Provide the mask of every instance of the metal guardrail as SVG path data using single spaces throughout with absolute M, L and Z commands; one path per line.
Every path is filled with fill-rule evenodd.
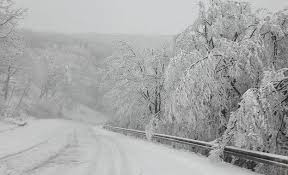
M 272 165 L 287 169 L 288 169 L 288 156 L 277 155 L 273 154 L 260 152 L 258 151 L 254 151 L 242 149 L 235 147 L 230 146 L 226 146 L 224 149 L 224 153 L 230 155 L 249 160 L 270 165 Z M 156 139 L 160 139 L 171 142 L 184 144 L 185 145 L 190 145 L 193 147 L 198 147 L 203 148 L 207 150 L 212 150 L 215 145 L 211 143 L 207 142 L 190 139 L 173 136 L 161 134 L 153 134 L 153 138 Z M 117 127 L 110 126 L 105 124 L 104 128 L 115 132 L 123 132 L 127 134 L 132 134 L 140 136 L 146 136 L 146 133 L 143 131 L 136 130 Z

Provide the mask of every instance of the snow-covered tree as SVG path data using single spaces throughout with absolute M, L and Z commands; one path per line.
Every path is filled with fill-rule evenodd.
M 1 115 L 9 115 L 14 112 L 17 107 L 21 104 L 22 100 L 17 100 L 20 101 L 14 104 L 16 105 L 12 105 L 11 99 L 14 99 L 14 95 L 18 93 L 26 86 L 20 85 L 19 80 L 27 81 L 25 66 L 25 61 L 22 57 L 25 45 L 22 38 L 16 30 L 17 24 L 19 20 L 22 16 L 25 10 L 15 8 L 13 0 L 1 0 L 0 3 L 0 58 L 1 56 L 0 64 L 0 68 L 1 90 Z M 22 74 L 21 78 L 18 77 Z
M 9 38 L 11 34 L 15 33 L 15 29 L 19 20 L 22 17 L 23 13 L 27 10 L 23 9 L 15 8 L 13 0 L 0 0 L 0 39 L 7 38 Z
M 225 132 L 222 137 L 218 140 L 219 144 L 211 153 L 211 157 L 216 158 L 224 153 L 223 152 L 224 146 L 229 145 L 233 145 L 242 148 L 264 152 L 287 155 L 287 143 L 285 143 L 287 138 L 287 91 L 288 93 L 287 84 L 288 79 L 287 74 L 288 68 L 277 70 L 276 72 L 272 70 L 263 72 L 263 77 L 259 88 L 252 88 L 248 90 L 243 94 L 241 102 L 239 103 L 239 107 L 236 111 L 232 112 Z M 270 174 L 279 174 L 283 173 L 279 169 L 275 171 L 275 167 L 269 167 L 259 164 L 256 170 L 263 173 Z
M 148 123 L 152 116 L 157 117 L 163 111 L 164 91 L 164 74 L 168 58 L 167 51 L 164 49 L 160 51 L 159 50 L 147 49 L 140 53 L 138 52 L 125 42 L 119 42 L 118 50 L 114 55 L 107 59 L 102 67 L 103 85 L 107 90 L 106 99 L 112 104 L 112 108 L 117 112 L 117 116 L 120 117 L 120 120 L 124 121 L 125 125 L 130 125 L 130 127 L 142 128 Z
M 216 138 L 223 133 L 223 128 L 226 124 L 229 118 L 228 114 L 237 106 L 237 102 L 244 92 L 252 86 L 256 85 L 259 80 L 260 73 L 263 66 L 259 55 L 263 49 L 262 45 L 256 41 L 246 38 L 251 35 L 249 28 L 250 25 L 254 24 L 255 19 L 248 3 L 232 1 L 223 1 L 218 0 L 211 1 L 207 4 L 199 3 L 199 16 L 192 26 L 188 27 L 184 32 L 180 34 L 176 40 L 176 55 L 170 62 L 166 75 L 166 87 L 171 95 L 167 101 L 166 107 L 166 111 L 170 119 L 183 121 L 187 121 L 193 124 L 193 129 L 198 132 L 201 139 L 210 140 Z M 205 131 L 200 129 L 205 127 Z
M 201 69 L 194 68 L 193 74 L 187 74 L 187 67 L 177 73 L 183 78 L 179 78 L 174 91 L 181 95 L 176 99 L 176 107 L 181 107 L 185 106 L 190 110 L 194 111 L 196 105 L 199 115 L 181 115 L 189 119 L 191 116 L 195 124 L 199 124 L 195 119 L 202 115 L 204 119 L 210 117 L 206 109 L 212 110 L 211 114 L 217 116 L 212 120 L 216 123 L 219 123 L 216 129 L 220 129 L 223 112 L 225 111 L 226 116 L 224 121 L 224 125 L 226 129 L 222 137 L 219 139 L 220 145 L 212 154 L 220 155 L 218 150 L 223 151 L 223 147 L 228 144 L 243 148 L 286 155 L 285 151 L 287 146 L 284 142 L 287 140 L 287 116 L 286 105 L 287 91 L 286 87 L 287 75 L 287 24 L 288 16 L 287 9 L 275 13 L 271 13 L 263 9 L 257 10 L 255 13 L 251 11 L 247 3 L 231 1 L 210 1 L 207 12 L 202 4 L 200 6 L 200 26 L 197 22 L 180 36 L 180 44 L 177 49 L 179 52 L 177 60 L 181 62 L 186 55 L 194 55 L 190 58 L 192 67 L 200 64 Z M 210 89 L 214 90 L 209 101 L 214 105 L 207 105 L 207 102 L 198 104 L 198 100 L 205 94 L 209 95 Z M 190 94 L 197 89 L 205 89 L 202 93 L 196 97 Z M 206 76 L 210 74 L 212 79 L 200 77 L 198 73 L 199 71 Z M 172 66 L 172 74 L 168 71 L 167 75 L 172 77 L 176 66 Z M 177 108 L 174 107 L 172 115 L 177 117 Z M 182 82 L 193 82 L 183 88 Z M 183 102 L 178 99 L 183 99 L 183 90 L 184 96 L 187 100 Z M 199 57 L 195 56 L 195 52 L 203 54 Z M 195 130 L 201 133 L 205 132 L 200 128 Z M 187 66 L 189 71 L 191 71 L 191 66 Z M 213 103 L 213 97 L 218 99 Z M 190 38 L 186 42 L 187 34 Z M 180 108 L 180 112 L 186 111 Z M 212 89 L 208 87 L 215 85 Z M 202 31 L 198 30 L 202 27 Z M 217 92 L 218 89 L 222 90 Z

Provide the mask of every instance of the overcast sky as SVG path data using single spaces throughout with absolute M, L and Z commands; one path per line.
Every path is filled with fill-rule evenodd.
M 26 28 L 38 31 L 50 31 L 64 33 L 85 33 L 89 32 L 98 33 L 122 33 L 145 34 L 174 34 L 179 32 L 192 23 L 196 12 L 195 8 L 196 0 L 16 0 L 18 6 L 29 9 L 28 14 L 22 22 L 23 27 Z M 268 8 L 274 11 L 288 5 L 288 0 L 250 0 L 255 6 Z

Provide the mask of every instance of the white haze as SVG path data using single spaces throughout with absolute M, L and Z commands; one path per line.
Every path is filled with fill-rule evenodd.
M 90 32 L 99 33 L 118 33 L 141 34 L 174 34 L 183 30 L 187 25 L 191 24 L 195 17 L 197 12 L 196 5 L 198 1 L 194 0 L 110 0 L 17 0 L 18 6 L 30 9 L 22 24 L 24 28 L 32 29 L 38 31 L 45 31 L 65 33 L 86 33 Z M 273 11 L 277 10 L 288 4 L 287 0 L 251 0 L 251 2 L 254 6 L 268 8 Z

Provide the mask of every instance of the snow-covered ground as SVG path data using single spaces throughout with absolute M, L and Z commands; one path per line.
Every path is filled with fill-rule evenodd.
M 208 159 L 192 153 L 173 149 L 168 147 L 129 137 L 101 129 L 101 127 L 82 124 L 71 121 L 52 119 L 54 120 L 45 119 L 47 120 L 31 120 L 26 126 L 0 132 L 0 174 L 3 175 L 88 175 L 176 175 L 235 175 L 244 175 L 253 174 L 252 172 L 228 164 L 220 163 L 213 163 Z

